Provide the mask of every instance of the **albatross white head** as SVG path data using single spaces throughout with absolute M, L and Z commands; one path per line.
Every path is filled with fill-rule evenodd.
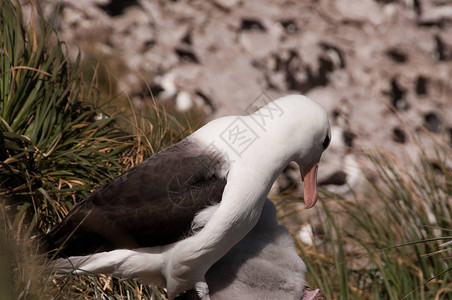
M 282 135 L 289 134 L 289 136 L 283 136 L 281 143 L 287 150 L 287 154 L 293 154 L 288 160 L 295 161 L 299 166 L 304 184 L 304 200 L 306 209 L 315 206 L 318 197 L 317 190 L 317 176 L 318 164 L 322 154 L 328 148 L 331 138 L 331 133 L 327 114 L 321 105 L 309 98 L 299 95 L 292 95 L 278 99 L 273 103 L 280 107 L 285 113 L 281 121 L 282 126 L 287 126 L 285 131 L 281 130 Z
M 270 190 L 271 185 L 290 161 L 294 161 L 299 165 L 304 185 L 304 199 L 306 209 L 314 206 L 317 200 L 317 169 L 322 154 L 328 146 L 331 138 L 330 128 L 327 113 L 320 104 L 310 98 L 300 95 L 288 95 L 269 103 L 251 115 L 245 116 L 226 117 L 215 120 L 194 134 L 202 136 L 202 140 L 207 141 L 217 150 L 221 151 L 230 162 L 227 171 L 230 172 L 234 169 L 240 169 L 240 173 L 246 173 L 242 170 L 250 170 L 262 177 L 266 177 L 265 183 Z M 266 197 L 269 190 L 265 190 L 261 196 Z

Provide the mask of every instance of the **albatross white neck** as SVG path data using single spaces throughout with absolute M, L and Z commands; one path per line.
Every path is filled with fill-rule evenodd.
M 278 99 L 251 115 L 220 118 L 207 124 L 189 137 L 204 145 L 207 152 L 221 153 L 222 158 L 228 162 L 227 166 L 220 170 L 218 175 L 227 178 L 227 184 L 224 190 L 221 203 L 204 228 L 194 235 L 178 243 L 170 252 L 170 263 L 166 265 L 165 277 L 170 279 L 167 286 L 170 297 L 191 287 L 193 283 L 203 281 L 205 273 L 216 261 L 224 255 L 254 227 L 258 220 L 266 197 L 273 183 L 289 162 L 295 160 L 302 167 L 307 166 L 320 158 L 322 141 L 329 129 L 326 113 L 319 104 L 302 96 L 296 95 Z

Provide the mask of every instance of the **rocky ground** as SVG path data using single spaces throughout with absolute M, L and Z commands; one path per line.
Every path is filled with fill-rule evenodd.
M 120 90 L 127 91 L 138 107 L 149 98 L 148 83 L 152 92 L 162 103 L 171 103 L 181 111 L 197 106 L 206 111 L 209 119 L 225 115 L 247 113 L 256 101 L 261 102 L 290 93 L 302 93 L 317 100 L 327 108 L 331 118 L 333 136 L 332 145 L 324 156 L 319 175 L 322 182 L 336 191 L 347 192 L 348 185 L 355 186 L 362 182 L 362 165 L 360 157 L 364 149 L 388 150 L 395 153 L 402 160 L 416 160 L 418 146 L 414 137 L 418 135 L 421 146 L 428 150 L 441 139 L 452 145 L 452 1 L 440 0 L 343 0 L 291 1 L 287 0 L 247 1 L 235 0 L 189 1 L 111 0 L 55 1 L 45 0 L 43 5 L 48 16 L 55 16 L 56 27 L 62 40 L 76 53 L 78 47 L 85 53 L 94 53 L 105 58 L 118 80 Z M 279 181 L 278 189 L 284 189 L 298 173 L 290 167 Z

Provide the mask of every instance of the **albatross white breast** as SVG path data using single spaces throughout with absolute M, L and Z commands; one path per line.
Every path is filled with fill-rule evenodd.
M 316 180 L 318 163 L 330 140 L 330 130 L 326 112 L 317 102 L 300 95 L 290 95 L 273 101 L 249 116 L 234 116 L 221 118 L 210 122 L 180 142 L 157 153 L 112 181 L 99 188 L 73 208 L 65 219 L 46 235 L 44 241 L 47 251 L 58 249 L 62 257 L 52 264 L 58 272 L 72 272 L 78 274 L 107 273 L 122 278 L 140 278 L 146 283 L 166 287 L 171 300 L 184 291 L 195 287 L 201 299 L 209 299 L 208 283 L 205 279 L 206 272 L 233 247 L 246 236 L 259 220 L 267 195 L 276 178 L 290 161 L 294 161 L 299 165 L 304 182 L 305 206 L 309 208 L 315 205 L 317 198 Z

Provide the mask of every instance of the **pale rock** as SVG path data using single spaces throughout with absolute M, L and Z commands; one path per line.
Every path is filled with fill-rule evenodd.
M 177 94 L 176 99 L 176 109 L 181 112 L 185 112 L 189 110 L 193 107 L 193 101 L 189 93 L 185 91 L 181 91 Z

